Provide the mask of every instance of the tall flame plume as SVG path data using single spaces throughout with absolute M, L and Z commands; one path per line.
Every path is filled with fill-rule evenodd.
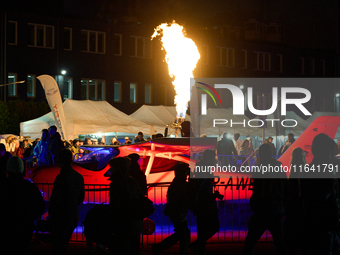
M 184 118 L 185 116 L 190 98 L 190 78 L 193 78 L 193 72 L 200 57 L 200 55 L 196 45 L 192 39 L 186 37 L 185 31 L 183 27 L 173 21 L 171 24 L 163 23 L 155 28 L 154 33 L 151 38 L 152 39 L 160 35 L 163 48 L 166 52 L 165 59 L 168 65 L 170 78 L 174 78 L 173 83 L 176 93 L 175 100 L 177 116 Z

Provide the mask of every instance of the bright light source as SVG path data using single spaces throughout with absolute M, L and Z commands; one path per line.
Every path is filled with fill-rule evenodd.
M 61 73 L 63 75 L 67 74 L 66 73 L 66 70 L 62 70 Z
M 239 87 L 241 90 L 245 88 L 243 87 L 245 86 L 241 85 Z
M 171 24 L 163 23 L 155 28 L 154 34 L 152 35 L 152 39 L 160 35 L 163 48 L 166 52 L 165 59 L 168 65 L 169 73 L 170 77 L 175 79 L 172 82 L 175 88 L 176 93 L 175 100 L 177 115 L 179 117 L 185 117 L 185 116 L 190 98 L 191 92 L 190 78 L 194 77 L 193 72 L 200 57 L 200 55 L 194 41 L 187 37 L 183 27 L 173 21 Z
M 340 93 L 336 93 L 335 97 L 336 95 L 336 97 L 340 97 Z

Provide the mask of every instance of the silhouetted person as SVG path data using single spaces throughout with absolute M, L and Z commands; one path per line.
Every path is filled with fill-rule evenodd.
M 280 156 L 293 144 L 295 140 L 294 135 L 293 133 L 290 133 L 287 135 L 288 139 L 285 144 L 286 145 L 281 146 L 280 150 L 279 148 L 278 156 Z
M 273 142 L 273 137 L 268 137 L 268 141 L 272 148 L 272 155 L 275 156 L 276 154 L 276 150 L 275 146 Z
M 137 199 L 143 196 L 138 184 L 129 174 L 131 164 L 131 160 L 127 157 L 118 157 L 120 158 L 115 158 L 110 161 L 111 170 L 110 198 L 110 203 L 113 212 L 115 233 L 114 234 L 114 251 L 116 254 L 127 255 L 125 254 L 138 255 L 139 253 L 141 221 L 136 215 L 136 210 L 134 206 Z
M 235 148 L 234 144 L 232 140 L 228 138 L 228 133 L 226 132 L 224 132 L 220 141 L 218 141 L 217 146 L 217 153 L 220 157 L 219 158 L 219 164 L 222 165 L 229 165 L 233 163 L 231 159 L 227 158 L 227 161 L 224 160 L 223 156 L 226 155 L 238 155 L 238 153 Z
M 72 167 L 72 154 L 70 150 L 62 149 L 57 155 L 60 168 L 60 173 L 55 180 L 50 200 L 49 211 L 52 241 L 52 248 L 53 254 L 65 254 L 67 249 L 68 243 L 74 230 L 78 223 L 78 208 L 84 199 L 84 180 L 82 175 L 75 171 Z
M 159 243 L 152 246 L 153 255 L 158 255 L 162 251 L 171 247 L 179 241 L 180 243 L 180 254 L 184 255 L 188 254 L 188 250 L 190 239 L 190 231 L 187 224 L 187 215 L 189 207 L 189 199 L 187 177 L 189 173 L 190 169 L 188 164 L 183 163 L 179 163 L 175 168 L 175 177 L 172 182 L 168 189 L 167 196 L 167 203 L 164 212 L 165 215 L 169 217 L 174 226 L 174 233 L 163 240 Z
M 193 130 L 191 126 L 191 123 L 189 121 L 185 121 L 181 123 L 181 136 L 184 137 L 195 137 Z
M 38 160 L 38 165 L 47 165 L 48 163 L 47 153 L 48 145 L 49 132 L 47 129 L 43 129 L 42 131 L 42 135 L 41 140 L 38 141 L 33 150 L 34 154 Z
M 61 139 L 61 135 L 57 131 L 57 127 L 55 126 L 50 126 L 49 128 L 49 132 L 50 136 L 48 140 L 48 144 L 47 151 L 49 152 L 47 155 L 49 162 L 49 164 L 58 164 L 58 158 L 56 157 L 58 154 L 58 153 L 60 150 L 65 148 L 64 144 Z
M 218 193 L 213 191 L 213 183 L 214 177 L 209 173 L 201 173 L 192 178 L 189 179 L 189 187 L 191 195 L 190 199 L 192 199 L 190 208 L 196 216 L 197 230 L 197 238 L 195 242 L 190 244 L 190 248 L 194 251 L 195 254 L 205 254 L 206 241 L 219 231 L 220 225 L 219 223 L 218 212 L 216 201 L 216 194 Z M 215 150 L 205 150 L 203 153 L 202 160 L 197 163 L 195 167 L 214 166 L 216 165 L 216 154 Z
M 234 143 L 235 148 L 238 154 L 240 154 L 239 152 L 244 141 L 240 139 L 239 140 L 240 134 L 236 132 L 235 132 L 233 136 L 235 142 Z
M 12 157 L 11 153 L 7 152 L 6 149 L 5 145 L 2 143 L 0 143 L 0 186 L 3 180 L 4 181 L 6 179 L 7 175 L 6 167 L 8 159 Z
M 322 133 L 314 137 L 312 144 L 312 152 L 314 157 L 308 169 L 322 167 L 322 172 L 318 174 L 313 178 L 308 179 L 304 178 L 301 179 L 301 194 L 303 201 L 303 222 L 304 226 L 303 228 L 305 241 L 303 249 L 308 251 L 308 254 L 339 254 L 339 249 L 340 245 L 337 233 L 337 229 L 339 221 L 339 188 L 338 181 L 335 177 L 334 172 L 330 172 L 327 170 L 323 173 L 323 167 L 333 165 L 339 164 L 334 159 L 335 142 L 330 137 Z M 309 175 L 313 175 L 316 173 L 311 172 L 307 173 L 304 173 L 305 177 Z
M 253 173 L 253 193 L 250 199 L 250 206 L 253 213 L 250 219 L 248 227 L 248 233 L 245 242 L 243 254 L 253 254 L 256 244 L 264 232 L 268 229 L 272 235 L 274 245 L 279 255 L 280 254 L 289 254 L 284 239 L 284 228 L 283 224 L 284 218 L 284 205 L 287 194 L 287 180 L 285 172 L 271 173 L 267 172 L 266 174 L 258 173 Z M 272 147 L 268 144 L 262 144 L 259 148 L 259 156 L 257 164 L 259 166 L 271 166 L 273 167 L 282 165 L 281 163 L 272 158 Z
M 133 179 L 135 179 L 139 186 L 143 194 L 146 194 L 147 192 L 147 183 L 145 174 L 141 171 L 140 166 L 138 163 L 138 161 L 140 157 L 138 154 L 134 153 L 129 155 L 128 156 L 129 159 L 130 157 L 131 163 L 129 174 Z
M 292 157 L 290 162 L 291 170 L 288 182 L 290 189 L 290 193 L 288 201 L 286 207 L 286 218 L 284 224 L 284 228 L 286 244 L 288 248 L 290 254 L 296 254 L 297 250 L 301 250 L 302 236 L 302 221 L 304 216 L 302 212 L 302 205 L 300 171 L 300 167 L 304 168 L 306 164 L 306 158 L 304 150 L 303 151 L 299 146 L 292 151 Z
M 0 213 L 0 254 L 23 254 L 28 247 L 30 243 L 35 226 L 34 221 L 42 215 L 45 204 L 40 192 L 36 185 L 27 180 L 23 180 L 23 173 L 24 169 L 22 160 L 18 156 L 13 156 L 8 160 L 6 168 L 8 173 L 8 177 L 6 181 L 0 185 L 0 202 L 1 206 Z

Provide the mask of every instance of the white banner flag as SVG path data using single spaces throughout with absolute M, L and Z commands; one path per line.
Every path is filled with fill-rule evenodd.
M 54 78 L 48 75 L 41 75 L 36 78 L 40 81 L 45 92 L 46 98 L 53 114 L 55 121 L 57 127 L 62 138 L 65 140 L 67 139 L 66 128 L 66 124 L 64 111 L 62 102 L 58 85 Z

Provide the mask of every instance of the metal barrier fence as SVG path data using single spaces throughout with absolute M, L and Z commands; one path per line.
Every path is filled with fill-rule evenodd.
M 214 189 L 220 192 L 226 198 L 230 198 L 227 200 L 217 201 L 219 212 L 219 218 L 221 227 L 219 232 L 212 237 L 209 241 L 211 243 L 244 242 L 247 232 L 247 227 L 251 212 L 249 204 L 249 198 L 251 194 L 252 184 L 250 179 L 244 180 L 240 180 L 233 178 L 234 180 L 230 179 L 227 183 L 215 185 Z M 153 202 L 156 197 L 161 197 L 160 203 L 154 204 L 155 210 L 153 214 L 149 217 L 149 221 L 145 221 L 144 224 L 155 223 L 155 231 L 151 234 L 141 234 L 141 243 L 144 248 L 153 243 L 159 242 L 168 236 L 173 233 L 173 226 L 169 218 L 163 214 L 166 202 L 166 195 L 169 184 L 154 184 L 149 186 L 148 196 Z M 87 184 L 85 187 L 85 198 L 84 203 L 80 205 L 79 212 L 79 223 L 72 236 L 71 241 L 86 241 L 85 237 L 83 233 L 84 228 L 82 224 L 88 211 L 96 204 L 109 204 L 109 185 L 93 185 Z M 42 183 L 37 185 L 43 195 L 48 207 L 50 197 L 53 188 L 53 184 L 46 184 Z M 187 218 L 192 240 L 196 239 L 196 224 L 195 217 L 190 211 Z M 260 241 L 266 241 L 271 240 L 270 232 L 266 232 L 262 237 Z M 46 212 L 43 217 L 43 220 L 48 216 Z

